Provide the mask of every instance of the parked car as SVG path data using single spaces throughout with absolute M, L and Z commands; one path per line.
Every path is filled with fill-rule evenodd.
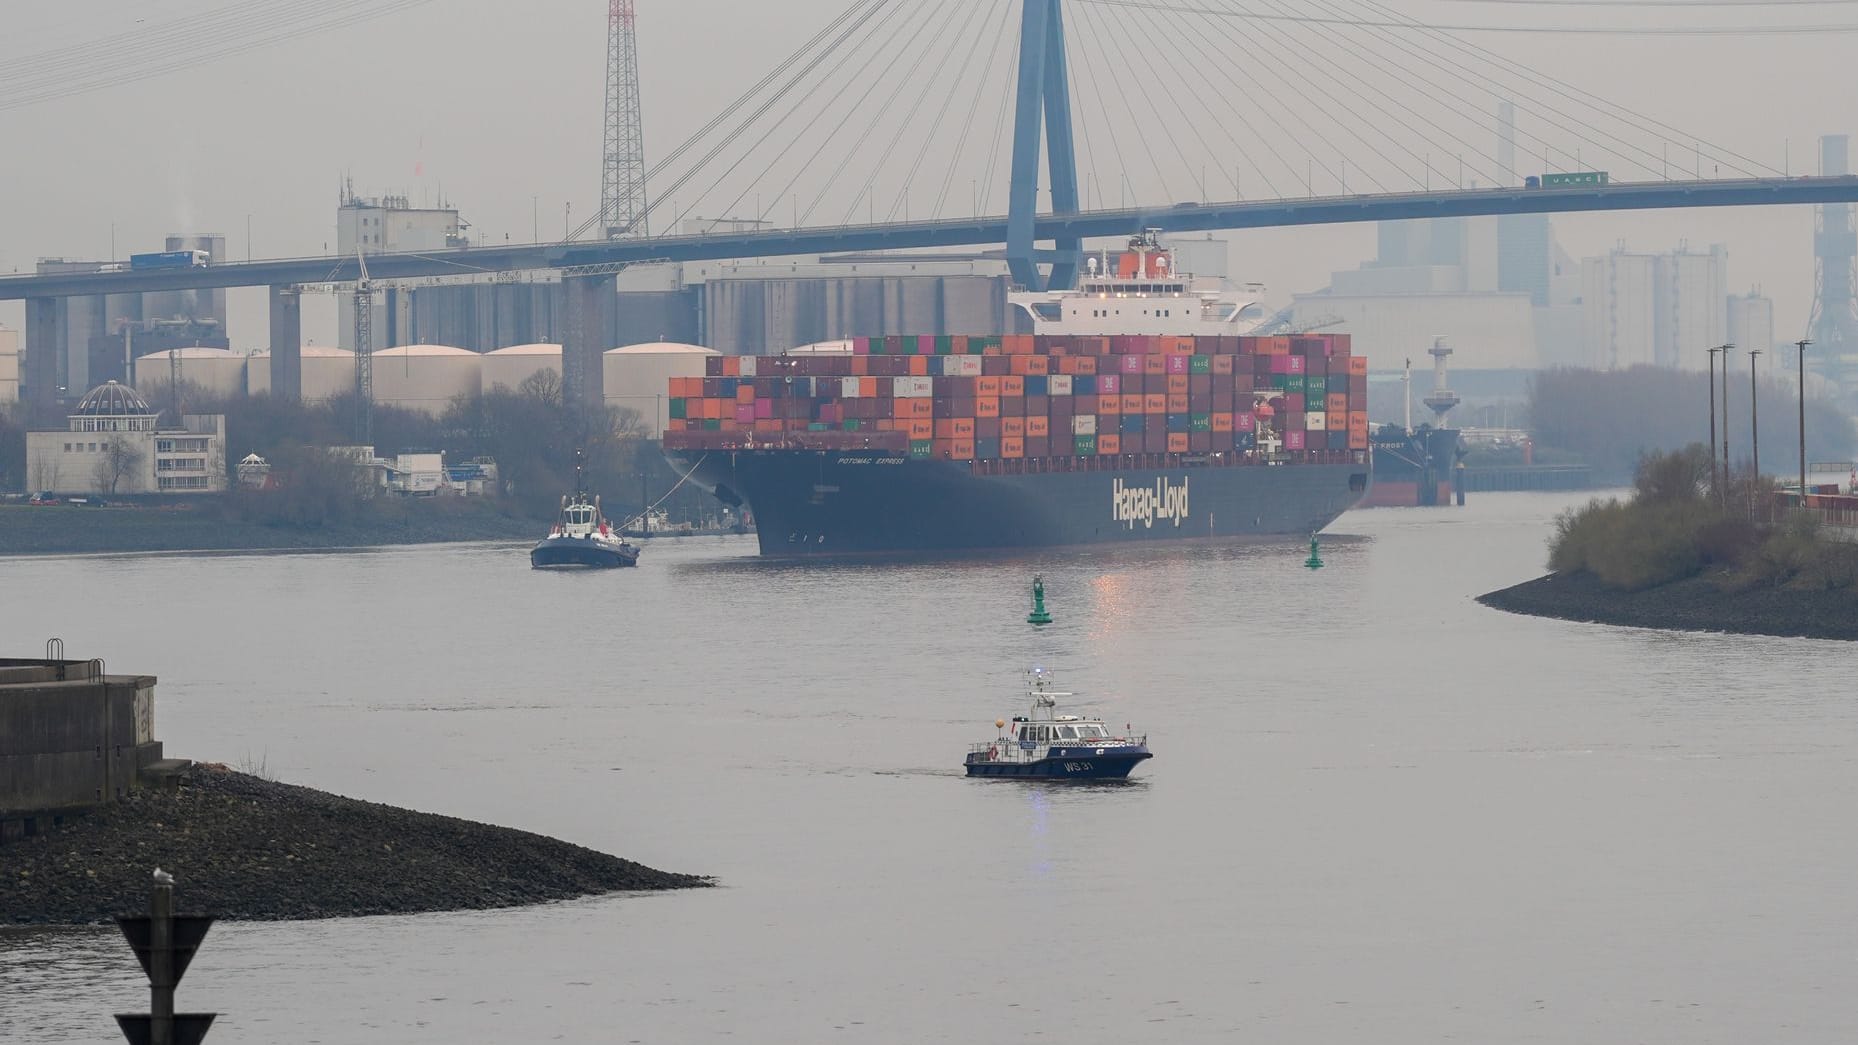
M 34 493 L 29 503 L 33 505 L 57 505 L 63 503 L 54 494 L 48 491 Z

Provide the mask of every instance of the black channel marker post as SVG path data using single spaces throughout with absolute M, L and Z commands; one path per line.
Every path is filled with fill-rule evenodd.
M 117 1021 L 131 1045 L 196 1045 L 204 1039 L 216 1013 L 174 1013 L 174 990 L 215 918 L 208 916 L 176 916 L 173 912 L 173 878 L 156 868 L 148 916 L 118 917 L 117 923 L 140 962 L 151 984 L 151 1012 L 146 1014 L 116 1014 Z

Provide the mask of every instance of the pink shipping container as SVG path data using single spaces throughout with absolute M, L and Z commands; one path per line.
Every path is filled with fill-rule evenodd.
M 1178 355 L 1168 355 L 1166 359 L 1166 374 L 1188 374 L 1190 369 L 1188 356 Z
M 1104 374 L 1096 377 L 1096 387 L 1098 394 L 1107 395 L 1121 395 L 1122 380 L 1120 374 Z
M 1305 449 L 1305 432 L 1297 430 L 1284 432 L 1284 449 L 1294 451 L 1300 451 Z
M 857 337 L 853 339 L 853 353 L 856 355 L 867 355 L 871 354 L 871 343 L 872 339 L 868 337 Z
M 755 419 L 755 406 L 752 404 L 738 404 L 735 408 L 735 420 L 738 422 L 753 422 Z
M 759 420 L 768 420 L 773 418 L 773 400 L 769 398 L 757 398 L 754 404 L 754 419 Z
M 1285 372 L 1292 374 L 1301 374 L 1306 372 L 1306 367 L 1307 361 L 1305 357 L 1297 355 L 1290 355 L 1283 357 L 1286 361 L 1287 369 Z
M 1247 412 L 1234 414 L 1234 430 L 1240 432 L 1252 432 L 1256 430 L 1255 414 Z
M 1135 375 L 1143 373 L 1144 362 L 1141 355 L 1125 354 L 1119 357 L 1118 371 L 1122 374 Z
M 1271 355 L 1266 357 L 1269 374 L 1289 374 L 1289 356 L 1285 355 Z

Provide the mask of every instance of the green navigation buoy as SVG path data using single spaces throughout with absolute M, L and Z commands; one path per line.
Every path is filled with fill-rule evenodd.
M 1031 612 L 1027 615 L 1027 622 L 1034 625 L 1043 625 L 1052 623 L 1053 618 L 1044 606 L 1044 591 L 1042 581 L 1042 575 L 1035 575 L 1032 592 L 1033 603 Z
M 1321 569 L 1325 565 L 1319 554 L 1319 543 L 1317 534 L 1312 532 L 1310 540 L 1310 553 L 1303 565 L 1308 569 L 1312 570 Z

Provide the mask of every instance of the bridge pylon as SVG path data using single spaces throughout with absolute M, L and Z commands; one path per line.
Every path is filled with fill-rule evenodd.
M 1072 287 L 1081 257 L 1081 238 L 1074 236 L 1057 239 L 1053 250 L 1044 254 L 1052 262 L 1047 276 L 1037 267 L 1042 254 L 1034 246 L 1034 228 L 1037 215 L 1040 147 L 1043 142 L 1048 163 L 1052 214 L 1074 214 L 1080 210 L 1062 17 L 1061 0 L 1023 0 L 1008 215 L 1007 258 L 1012 280 L 1030 290 Z

